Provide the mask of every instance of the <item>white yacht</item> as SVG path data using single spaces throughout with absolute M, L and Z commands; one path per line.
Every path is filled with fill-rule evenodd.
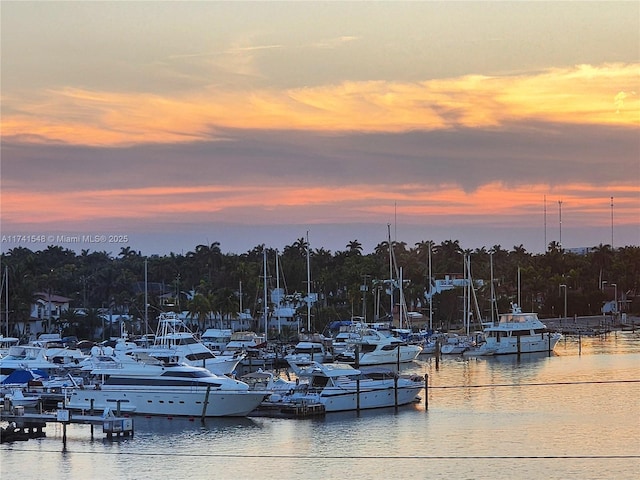
M 78 349 L 67 348 L 59 345 L 46 344 L 44 345 L 28 344 L 26 345 L 14 345 L 10 347 L 8 352 L 4 357 L 0 358 L 0 382 L 16 370 L 31 369 L 38 369 L 43 371 L 48 374 L 59 374 L 76 367 L 86 358 L 86 355 Z
M 66 404 L 67 408 L 77 410 L 103 410 L 107 408 L 116 411 L 150 415 L 215 417 L 220 416 L 245 416 L 256 408 L 265 397 L 265 392 L 251 391 L 246 383 L 224 376 L 215 375 L 205 368 L 196 367 L 180 363 L 168 363 L 143 353 L 131 354 L 125 355 L 120 354 L 99 356 L 95 358 L 90 372 L 93 382 L 81 389 L 72 390 Z
M 173 311 L 160 314 L 157 331 L 152 344 L 147 347 L 132 349 L 138 352 L 144 352 L 161 359 L 169 359 L 177 356 L 179 361 L 191 365 L 205 368 L 217 375 L 228 375 L 236 371 L 238 365 L 245 356 L 242 352 L 238 352 L 234 355 L 215 355 L 203 342 L 199 341 L 180 318 Z
M 316 363 L 295 372 L 300 381 L 296 387 L 285 393 L 273 393 L 266 403 L 272 405 L 280 403 L 292 403 L 323 404 L 326 412 L 343 411 L 361 409 L 383 408 L 404 405 L 416 401 L 418 393 L 424 386 L 424 381 L 416 377 L 399 377 L 390 370 L 377 368 L 373 369 L 355 369 L 351 365 L 343 363 L 329 363 L 325 364 Z
M 562 337 L 561 333 L 547 331 L 546 325 L 539 320 L 536 313 L 523 313 L 517 304 L 512 304 L 512 312 L 499 315 L 498 321 L 489 324 L 484 328 L 485 342 L 474 349 L 469 350 L 464 354 L 487 354 L 498 355 L 543 352 L 552 352 L 558 342 Z
M 388 335 L 379 330 L 368 328 L 360 331 L 360 337 L 356 340 L 351 340 L 348 348 L 335 358 L 338 360 L 349 363 L 356 363 L 361 366 L 403 363 L 411 362 L 416 359 L 422 351 L 422 347 L 414 344 L 408 344 L 396 337 Z M 356 348 L 359 354 L 356 362 Z
M 333 361 L 333 355 L 331 349 L 331 345 L 332 339 L 318 335 L 314 335 L 302 339 L 296 344 L 293 351 L 283 358 L 290 364 L 294 363 L 300 367 L 310 365 L 315 362 L 322 363 Z
M 231 329 L 215 329 L 207 329 L 201 336 L 201 342 L 215 354 L 219 354 L 225 350 L 227 345 L 231 341 L 232 333 L 233 333 Z

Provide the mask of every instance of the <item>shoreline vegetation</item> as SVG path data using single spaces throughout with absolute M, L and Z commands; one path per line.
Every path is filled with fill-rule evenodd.
M 380 242 L 371 254 L 363 254 L 361 243 L 353 239 L 343 250 L 332 252 L 323 248 L 313 248 L 301 237 L 280 251 L 259 244 L 244 254 L 222 253 L 219 242 L 197 246 L 188 253 L 144 256 L 129 247 L 121 247 L 119 253 L 84 250 L 79 253 L 56 245 L 35 251 L 22 247 L 11 249 L 1 254 L 2 282 L 1 328 L 3 334 L 12 335 L 15 325 L 33 318 L 34 299 L 38 292 L 66 298 L 70 307 L 56 316 L 40 312 L 44 330 L 88 339 L 100 323 L 100 315 L 125 315 L 132 320 L 129 332 L 136 333 L 134 324 L 147 316 L 150 322 L 162 311 L 187 312 L 195 330 L 201 331 L 215 323 L 229 322 L 242 312 L 254 319 L 256 331 L 260 331 L 265 289 L 281 288 L 305 326 L 308 321 L 312 331 L 322 332 L 330 322 L 361 316 L 369 320 L 397 318 L 402 310 L 419 313 L 422 317 L 412 321 L 412 326 L 429 325 L 430 314 L 433 328 L 446 331 L 460 327 L 463 316 L 463 288 L 458 286 L 433 294 L 431 309 L 427 294 L 439 279 L 464 279 L 466 264 L 470 270 L 480 319 L 474 318 L 474 328 L 491 319 L 492 303 L 498 312 L 508 312 L 512 303 L 519 303 L 523 311 L 534 311 L 551 328 L 558 324 L 569 329 L 575 318 L 590 317 L 584 328 L 624 325 L 640 314 L 640 246 L 614 248 L 602 244 L 578 253 L 563 250 L 557 242 L 551 242 L 545 254 L 531 254 L 520 245 L 508 250 L 500 246 L 465 251 L 456 239 L 439 243 L 424 241 L 411 246 L 401 242 Z M 393 285 L 393 312 L 390 306 L 389 285 Z M 308 310 L 306 299 L 310 292 L 314 301 Z M 268 299 L 270 312 L 274 306 Z

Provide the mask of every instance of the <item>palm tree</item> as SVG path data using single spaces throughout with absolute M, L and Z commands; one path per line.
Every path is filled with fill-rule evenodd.
M 357 255 L 361 255 L 362 251 L 362 247 L 361 243 L 356 240 L 352 240 L 345 246 L 348 250 L 349 254 Z
M 195 320 L 201 330 L 205 330 L 205 323 L 211 312 L 212 308 L 207 296 L 196 293 L 191 300 L 188 301 L 187 308 L 189 317 Z

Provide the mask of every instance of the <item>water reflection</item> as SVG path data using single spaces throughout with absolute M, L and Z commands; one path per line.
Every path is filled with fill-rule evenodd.
M 403 407 L 328 414 L 324 417 L 304 419 L 248 418 L 169 419 L 158 417 L 134 417 L 135 436 L 115 442 L 104 440 L 99 428 L 91 441 L 87 426 L 69 426 L 67 450 L 62 454 L 60 426 L 47 426 L 47 438 L 0 446 L 0 478 L 35 478 L 32 467 L 37 463 L 38 477 L 71 480 L 91 478 L 133 478 L 140 480 L 163 478 L 208 478 L 257 479 L 341 478 L 376 479 L 390 476 L 405 479 L 441 478 L 445 477 L 506 479 L 517 478 L 597 478 L 636 479 L 640 470 L 640 439 L 637 432 L 640 415 L 640 337 L 636 332 L 601 338 L 568 339 L 560 344 L 555 355 L 540 354 L 481 358 L 443 358 L 437 369 L 433 358 L 427 357 L 401 367 L 401 373 L 429 374 L 429 410 L 423 402 Z

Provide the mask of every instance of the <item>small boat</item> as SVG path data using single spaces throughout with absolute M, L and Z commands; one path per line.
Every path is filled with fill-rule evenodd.
M 328 362 L 333 360 L 333 356 L 327 344 L 332 339 L 320 338 L 300 341 L 296 344 L 294 350 L 283 358 L 290 364 L 294 363 L 299 366 L 308 366 L 315 362 L 321 363 Z
M 25 345 L 14 345 L 10 347 L 8 352 L 4 357 L 0 358 L 0 381 L 3 380 L 15 370 L 32 369 L 38 369 L 50 374 L 58 374 L 77 367 L 87 356 L 78 349 L 68 348 L 56 343 L 50 343 L 36 342 Z
M 8 393 L 4 394 L 4 399 L 8 399 L 13 407 L 19 406 L 27 408 L 32 408 L 37 406 L 40 400 L 40 396 L 31 394 L 26 396 L 21 388 L 14 388 Z
M 330 412 L 391 407 L 409 404 L 415 402 L 418 394 L 424 386 L 424 381 L 417 377 L 398 376 L 395 372 L 380 367 L 357 369 L 348 364 L 335 362 L 322 364 L 317 362 L 296 372 L 300 382 L 293 390 L 281 394 L 273 393 L 265 403 L 272 405 L 280 403 L 295 404 L 295 403 L 318 404 L 324 405 L 326 412 Z
M 386 335 L 382 331 L 370 328 L 366 328 L 360 331 L 360 337 L 356 340 L 352 340 L 349 348 L 335 358 L 337 361 L 349 363 L 356 363 L 360 366 L 381 365 L 387 364 L 406 363 L 417 359 L 422 350 L 421 346 L 413 344 L 409 344 L 396 337 L 390 335 Z M 356 360 L 356 349 L 358 352 L 358 357 Z

